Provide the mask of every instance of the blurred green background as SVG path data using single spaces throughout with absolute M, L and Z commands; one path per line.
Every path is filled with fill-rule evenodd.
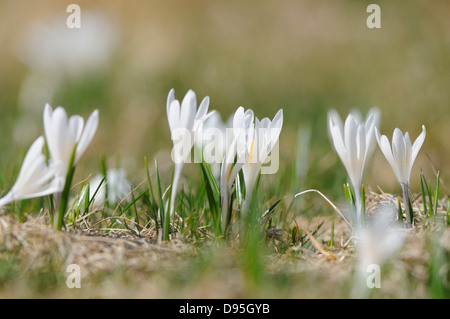
M 10 186 L 28 147 L 37 136 L 43 134 L 42 113 L 45 103 L 64 106 L 70 114 L 81 114 L 86 118 L 94 108 L 100 109 L 100 126 L 93 143 L 85 154 L 77 172 L 83 179 L 89 172 L 98 173 L 99 156 L 105 155 L 110 166 L 115 166 L 118 158 L 134 183 L 143 180 L 143 156 L 168 161 L 171 146 L 165 103 L 169 89 L 175 88 L 176 97 L 181 100 L 188 89 L 194 89 L 199 100 L 208 94 L 211 99 L 210 109 L 217 109 L 225 120 L 240 106 L 253 109 L 258 117 L 273 117 L 279 108 L 284 108 L 285 124 L 280 139 L 280 174 L 269 179 L 279 183 L 283 174 L 290 174 L 296 160 L 298 131 L 310 132 L 309 147 L 305 147 L 303 164 L 308 166 L 307 176 L 292 187 L 284 187 L 285 192 L 313 187 L 339 198 L 343 198 L 341 186 L 347 176 L 328 139 L 326 123 L 327 110 L 335 107 L 343 117 L 354 107 L 364 114 L 374 105 L 381 109 L 381 133 L 391 136 L 395 127 L 409 132 L 414 140 L 421 131 L 422 123 L 427 127 L 427 136 L 413 172 L 413 190 L 418 191 L 418 167 L 422 166 L 431 179 L 431 163 L 440 170 L 445 182 L 449 178 L 450 132 L 449 90 L 450 86 L 450 1 L 375 1 L 381 8 L 381 29 L 369 29 L 366 25 L 368 1 L 164 1 L 76 1 L 81 8 L 81 29 L 68 29 L 66 25 L 68 1 L 1 1 L 0 6 L 0 168 L 4 176 L 3 187 Z M 395 177 L 378 148 L 366 170 L 365 184 L 375 190 L 378 184 L 384 191 L 399 192 Z

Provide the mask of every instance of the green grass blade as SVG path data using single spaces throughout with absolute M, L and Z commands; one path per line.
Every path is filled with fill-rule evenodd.
M 109 192 L 107 180 L 107 172 L 106 157 L 103 155 L 101 158 L 100 162 L 100 166 L 101 172 L 106 182 L 104 187 L 105 191 L 105 197 L 106 203 L 104 203 L 108 206 L 109 205 L 108 200 L 109 196 Z
M 91 205 L 95 199 L 95 198 L 97 195 L 103 184 L 106 183 L 106 178 L 104 177 L 100 182 L 94 193 L 92 197 L 91 197 L 89 193 L 87 198 L 88 202 L 86 206 L 85 204 L 85 209 L 83 214 L 87 213 L 88 210 Z
M 429 203 L 429 207 L 430 209 L 429 208 L 430 217 L 433 217 L 433 205 L 432 194 L 431 181 L 428 181 L 428 189 Z
M 66 179 L 63 191 L 61 195 L 58 211 L 58 215 L 55 221 L 54 226 L 54 230 L 60 231 L 64 223 L 64 216 L 67 210 L 69 202 L 69 198 L 71 185 L 75 170 L 74 162 L 77 148 L 77 144 L 75 144 L 72 153 L 69 163 L 67 172 Z
M 149 173 L 148 162 L 147 157 L 144 157 L 145 165 L 147 180 L 148 187 L 149 191 L 149 194 L 151 205 L 155 206 L 156 204 L 155 200 L 152 186 L 151 181 L 150 175 Z M 153 208 L 154 210 L 154 207 Z
M 216 183 L 207 163 L 202 160 L 201 166 L 202 174 L 205 185 L 206 192 L 212 217 L 213 217 L 214 229 L 217 235 L 221 235 L 222 226 L 221 226 L 220 203 L 220 194 Z
M 397 198 L 398 202 L 398 221 L 402 223 L 403 223 L 403 212 L 402 210 L 400 198 Z
M 434 205 L 434 216 L 438 215 L 437 214 L 438 204 L 439 200 L 439 196 L 440 178 L 440 171 L 438 171 L 437 174 L 436 188 L 435 192 Z
M 163 197 L 161 189 L 161 184 L 159 174 L 158 165 L 156 159 L 155 160 L 155 170 L 157 187 L 158 203 L 160 213 L 160 217 L 162 228 L 163 234 L 162 234 L 164 242 L 169 240 L 169 220 L 170 216 L 165 214 L 165 210 L 164 206 Z M 169 210 L 171 208 L 168 208 L 168 212 Z M 170 199 L 170 194 L 169 197 Z
M 420 175 L 420 183 L 421 193 L 423 205 L 424 215 L 426 215 L 428 214 L 427 203 L 425 192 L 424 183 L 424 177 L 422 173 Z
M 84 209 L 84 207 L 86 202 L 86 197 L 89 197 L 89 185 L 87 182 L 82 188 L 80 192 L 75 198 L 73 202 L 71 210 L 71 214 L 69 215 L 68 222 L 73 222 L 77 219 L 80 214 L 82 210 L 82 205 Z

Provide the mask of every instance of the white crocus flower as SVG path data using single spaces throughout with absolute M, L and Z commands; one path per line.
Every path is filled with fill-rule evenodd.
M 44 196 L 58 192 L 62 190 L 54 179 L 57 168 L 56 164 L 47 165 L 46 162 L 45 156 L 42 151 L 44 144 L 44 138 L 41 136 L 32 144 L 25 157 L 15 184 L 7 195 L 0 199 L 0 207 L 14 201 Z
M 218 180 L 220 176 L 220 165 L 225 155 L 233 140 L 233 132 L 231 128 L 233 119 L 233 115 L 225 122 L 224 122 L 218 111 L 214 111 L 204 122 L 200 127 L 198 133 L 195 137 L 195 145 L 201 152 L 203 156 L 203 160 L 209 164 L 213 176 Z
M 96 109 L 90 116 L 85 125 L 82 116 L 75 115 L 68 118 L 66 111 L 61 107 L 57 107 L 54 111 L 49 104 L 46 104 L 44 111 L 44 130 L 51 161 L 59 165 L 60 170 L 57 174 L 57 178 L 60 183 L 64 185 L 69 163 L 75 146 L 76 146 L 76 151 L 74 160 L 74 164 L 76 164 L 92 140 L 97 130 L 99 119 L 99 113 Z
M 257 180 L 258 175 L 263 163 L 265 162 L 272 149 L 277 142 L 283 125 L 283 111 L 282 109 L 277 112 L 272 121 L 267 118 L 262 119 L 261 121 L 257 118 L 255 118 L 255 124 L 254 129 L 250 128 L 247 135 L 246 152 L 246 159 L 242 168 L 243 172 L 246 191 L 246 198 L 244 204 L 244 212 L 248 210 L 251 200 L 253 192 L 253 189 Z
M 412 146 L 408 131 L 403 135 L 400 129 L 396 128 L 394 131 L 392 141 L 392 149 L 387 137 L 384 135 L 381 136 L 377 128 L 376 131 L 376 136 L 379 146 L 391 167 L 402 189 L 404 198 L 405 208 L 407 212 L 406 216 L 409 224 L 412 224 L 411 213 L 409 210 L 409 188 L 410 176 L 413 165 L 418 153 L 424 142 L 426 135 L 426 130 L 424 124 L 422 127 L 422 133 L 418 136 L 413 145 Z
M 174 96 L 174 89 L 171 89 L 167 99 L 167 114 L 172 140 L 174 144 L 172 155 L 172 159 L 175 165 L 172 187 L 172 193 L 170 201 L 170 210 L 172 215 L 174 211 L 176 194 L 178 183 L 184 163 L 189 160 L 190 153 L 194 143 L 196 134 L 204 121 L 211 113 L 208 114 L 209 100 L 208 96 L 204 98 L 197 111 L 197 100 L 194 91 L 189 90 L 185 96 L 181 104 Z
M 408 131 L 403 135 L 400 129 L 396 128 L 394 131 L 392 141 L 392 150 L 388 139 L 385 135 L 381 135 L 377 128 L 376 130 L 376 135 L 377 141 L 381 149 L 392 169 L 399 183 L 405 185 L 409 185 L 411 171 L 415 160 L 421 147 L 422 146 L 426 136 L 426 131 L 425 126 L 422 126 L 422 132 L 415 141 L 412 146 Z
M 132 189 L 131 183 L 128 181 L 126 171 L 123 169 L 108 169 L 106 179 L 100 187 L 100 184 L 104 178 L 103 174 L 98 174 L 91 180 L 89 184 L 90 196 L 90 200 L 92 200 L 95 193 L 95 197 L 93 201 L 93 208 L 99 208 L 105 204 L 107 200 L 109 203 L 116 204 L 126 197 L 127 195 Z M 106 187 L 108 194 L 108 198 L 106 198 Z
M 229 206 L 235 180 L 245 161 L 246 153 L 246 135 L 251 127 L 252 130 L 254 126 L 253 120 L 254 118 L 253 111 L 250 109 L 244 112 L 244 107 L 239 107 L 232 118 L 233 126 L 231 131 L 234 136 L 231 143 L 227 148 L 222 161 L 220 184 L 221 200 L 223 224 L 225 227 L 225 220 L 228 216 Z
M 374 130 L 379 121 L 379 114 L 377 109 L 372 109 L 368 114 L 366 121 L 362 122 L 361 116 L 357 113 L 353 112 L 348 115 L 344 125 L 336 111 L 333 110 L 328 113 L 328 125 L 329 131 L 334 147 L 342 162 L 347 172 L 354 192 L 357 210 L 356 215 L 352 217 L 357 226 L 360 225 L 362 210 L 362 202 L 361 195 L 362 181 L 365 164 L 372 153 L 374 148 Z

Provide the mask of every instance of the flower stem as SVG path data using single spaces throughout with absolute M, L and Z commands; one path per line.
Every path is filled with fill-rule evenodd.
M 354 193 L 355 197 L 356 215 L 356 219 L 355 217 L 356 223 L 357 223 L 356 228 L 360 228 L 362 225 L 362 217 L 363 211 L 362 213 L 363 208 L 362 205 L 362 198 L 360 189 L 356 189 L 355 187 L 355 191 Z
M 181 164 L 175 164 L 174 169 L 172 173 L 172 186 L 170 192 L 170 199 L 169 206 L 170 216 L 173 217 L 175 209 L 175 203 L 178 185 L 181 174 L 181 172 L 183 167 L 183 163 L 179 163 Z
M 414 218 L 411 205 L 410 203 L 409 194 L 409 184 L 407 183 L 402 183 L 401 185 L 403 197 L 404 202 L 405 210 L 407 225 L 409 227 L 411 227 L 413 223 L 413 218 Z
M 64 216 L 67 210 L 69 202 L 69 198 L 71 185 L 75 170 L 75 164 L 74 166 L 76 152 L 77 144 L 75 144 L 69 163 L 66 177 L 64 187 L 62 193 L 57 193 L 57 202 L 59 202 L 57 217 L 54 221 L 54 230 L 60 231 L 64 223 Z

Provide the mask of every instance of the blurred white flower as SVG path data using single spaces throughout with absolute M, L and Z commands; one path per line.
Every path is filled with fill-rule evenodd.
M 0 199 L 0 207 L 13 201 L 39 197 L 62 191 L 62 189 L 55 179 L 55 175 L 58 169 L 57 164 L 53 164 L 47 165 L 46 162 L 45 156 L 42 151 L 44 144 L 44 139 L 41 135 L 30 147 L 25 157 L 17 179 L 14 185 L 9 192 L 4 197 Z
M 367 284 L 370 273 L 370 266 L 373 265 L 380 269 L 402 246 L 406 235 L 405 231 L 400 228 L 395 224 L 396 214 L 396 209 L 395 205 L 384 205 L 375 210 L 373 220 L 368 220 L 368 224 L 358 229 L 355 235 L 356 243 L 356 259 L 355 280 L 352 292 L 352 298 L 367 298 L 370 291 Z
M 96 109 L 90 116 L 85 125 L 82 116 L 75 115 L 68 118 L 66 111 L 61 107 L 57 107 L 54 111 L 49 104 L 46 104 L 44 111 L 44 128 L 47 145 L 50 155 L 51 161 L 59 166 L 60 170 L 57 174 L 57 179 L 63 186 L 64 184 L 69 164 L 75 145 L 76 149 L 74 164 L 76 164 L 91 142 L 97 130 L 99 118 L 99 113 Z
M 30 23 L 24 22 L 25 29 L 22 37 L 18 37 L 13 47 L 13 54 L 29 68 L 21 85 L 17 103 L 22 112 L 21 116 L 15 120 L 14 129 L 14 141 L 20 145 L 22 141 L 31 139 L 40 134 L 37 127 L 28 124 L 41 112 L 40 106 L 48 102 L 52 103 L 55 95 L 69 81 L 82 81 L 92 76 L 97 77 L 108 72 L 120 35 L 120 28 L 114 19 L 109 17 L 105 12 L 85 8 L 82 12 L 82 26 L 78 29 L 69 29 L 66 24 L 68 15 L 62 12 L 52 16 L 48 16 Z
M 198 131 L 203 123 L 211 113 L 208 114 L 209 100 L 208 96 L 204 98 L 197 109 L 197 100 L 194 91 L 189 90 L 185 96 L 181 104 L 174 96 L 174 89 L 171 89 L 168 95 L 167 102 L 167 113 L 168 121 L 171 133 L 171 137 L 174 144 L 172 151 L 172 159 L 175 165 L 171 197 L 170 201 L 171 205 L 171 214 L 173 214 L 177 188 L 182 169 L 185 162 L 189 160 L 190 154 Z
M 99 12 L 85 10 L 82 14 L 82 27 L 78 29 L 69 29 L 66 25 L 67 15 L 58 15 L 31 25 L 29 30 L 16 46 L 16 55 L 35 73 L 46 75 L 50 79 L 56 79 L 55 84 L 65 78 L 75 78 L 88 73 L 98 72 L 107 67 L 118 41 L 118 29 L 111 19 Z
M 362 212 L 361 211 L 361 193 L 362 181 L 365 164 L 372 153 L 375 145 L 374 130 L 379 121 L 379 113 L 377 109 L 371 109 L 368 114 L 366 121 L 362 122 L 361 116 L 355 112 L 350 113 L 347 118 L 344 126 L 337 112 L 333 110 L 328 113 L 328 125 L 329 133 L 333 143 L 335 150 L 341 159 L 349 177 L 355 197 L 357 209 L 356 216 L 353 221 L 359 226 Z
M 377 128 L 376 130 L 376 138 L 381 150 L 389 163 L 399 183 L 404 186 L 404 185 L 409 186 L 410 176 L 413 165 L 418 153 L 424 142 L 426 135 L 426 131 L 425 126 L 422 126 L 422 133 L 418 136 L 413 145 L 412 146 L 408 131 L 403 135 L 400 129 L 396 128 L 394 131 L 392 141 L 392 150 L 388 138 L 384 135 L 381 136 Z
M 96 208 L 102 207 L 107 201 L 112 204 L 116 204 L 125 198 L 132 189 L 132 184 L 128 181 L 126 171 L 123 169 L 111 169 L 107 171 L 106 179 L 100 187 L 100 184 L 104 178 L 104 176 L 100 174 L 96 175 L 89 183 L 90 196 L 90 200 L 92 200 L 95 193 L 95 199 L 92 202 L 93 207 Z M 108 198 L 106 198 L 106 189 L 108 194 Z
M 246 198 L 244 204 L 244 212 L 248 209 L 252 196 L 254 187 L 260 170 L 267 157 L 278 140 L 283 124 L 283 111 L 281 108 L 271 122 L 268 118 L 264 118 L 260 121 L 257 117 L 255 120 L 254 130 L 251 124 L 246 139 L 246 158 L 242 167 L 246 191 Z M 239 144 L 238 146 L 238 153 L 239 151 Z

